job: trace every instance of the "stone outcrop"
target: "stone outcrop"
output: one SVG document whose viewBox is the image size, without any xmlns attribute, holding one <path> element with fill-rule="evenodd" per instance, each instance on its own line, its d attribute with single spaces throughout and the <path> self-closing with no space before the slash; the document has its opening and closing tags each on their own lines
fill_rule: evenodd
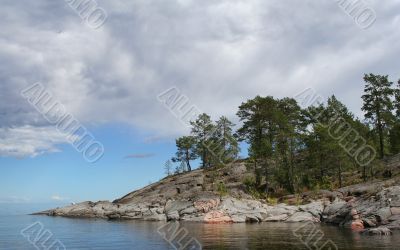
<svg viewBox="0 0 400 250">
<path fill-rule="evenodd" d="M 364 184 L 366 187 L 359 185 L 352 187 L 348 187 L 342 190 L 346 192 L 345 197 L 347 195 L 351 195 L 351 199 L 338 199 L 325 207 L 323 214 L 323 221 L 329 223 L 335 224 L 346 227 L 350 227 L 353 229 L 369 233 L 367 234 L 378 234 L 379 230 L 381 230 L 383 234 L 388 234 L 382 231 L 382 227 L 389 230 L 400 229 L 400 218 L 399 214 L 400 210 L 400 185 L 397 185 L 385 188 L 388 184 L 384 182 L 372 184 L 375 189 L 371 189 L 368 184 Z M 372 228 L 377 228 L 377 230 L 369 230 Z"/>
<path fill-rule="evenodd" d="M 247 174 L 245 164 L 238 164 L 234 167 L 220 170 L 196 170 L 189 173 L 168 177 L 158 182 L 136 191 L 114 201 L 85 202 L 37 213 L 52 216 L 58 216 L 80 218 L 99 218 L 113 220 L 188 221 L 210 223 L 240 223 L 279 222 L 299 222 L 328 223 L 351 228 L 367 234 L 374 234 L 389 235 L 392 230 L 400 229 L 400 190 L 399 179 L 395 179 L 351 186 L 334 191 L 307 192 L 298 196 L 304 205 L 298 205 L 299 201 L 297 197 L 291 196 L 285 200 L 295 200 L 295 202 L 284 204 L 268 205 L 265 201 L 252 199 L 246 192 L 239 179 Z M 229 187 L 227 193 L 221 194 L 216 189 L 214 184 L 221 181 Z"/>
<path fill-rule="evenodd" d="M 210 223 L 231 223 L 250 222 L 252 223 L 272 221 L 301 222 L 319 222 L 322 215 L 323 208 L 321 202 L 314 202 L 307 205 L 297 207 L 284 204 L 280 204 L 276 206 L 270 206 L 259 201 L 242 199 L 242 200 L 227 196 L 229 197 L 217 198 L 215 197 L 207 199 L 203 198 L 200 200 L 188 200 L 184 201 L 180 200 L 170 200 L 164 205 L 156 205 L 148 203 L 120 204 L 103 201 L 95 203 L 89 202 L 84 202 L 69 206 L 38 213 L 52 216 L 75 217 L 80 218 L 98 218 L 114 220 L 146 220 L 159 221 L 174 220 L 192 221 Z"/>
</svg>

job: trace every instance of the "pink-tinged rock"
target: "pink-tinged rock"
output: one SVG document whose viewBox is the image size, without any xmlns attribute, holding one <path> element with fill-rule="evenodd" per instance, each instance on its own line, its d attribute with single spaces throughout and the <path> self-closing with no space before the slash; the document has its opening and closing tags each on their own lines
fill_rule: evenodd
<svg viewBox="0 0 400 250">
<path fill-rule="evenodd" d="M 220 200 L 218 199 L 210 199 L 208 200 L 202 200 L 196 201 L 194 202 L 194 206 L 198 211 L 206 213 L 215 208 L 220 204 Z"/>
<path fill-rule="evenodd" d="M 356 199 L 352 196 L 346 196 L 348 197 L 344 197 L 344 200 L 347 202 L 354 202 L 355 200 Z"/>
<path fill-rule="evenodd" d="M 353 216 L 358 215 L 358 211 L 354 208 L 352 209 L 351 210 L 351 215 Z"/>
<path fill-rule="evenodd" d="M 391 210 L 391 214 L 394 215 L 400 215 L 400 207 L 391 207 L 390 210 Z"/>
<path fill-rule="evenodd" d="M 364 229 L 364 225 L 362 220 L 355 220 L 353 221 L 352 221 L 351 225 L 351 229 L 355 231 L 360 231 Z"/>
<path fill-rule="evenodd" d="M 226 215 L 223 211 L 211 211 L 206 214 L 204 218 L 204 222 L 209 223 L 232 223 L 233 221 L 233 220 L 230 216 Z"/>
<path fill-rule="evenodd" d="M 353 208 L 351 211 L 352 219 L 355 221 L 360 220 L 360 217 L 357 210 Z"/>
</svg>

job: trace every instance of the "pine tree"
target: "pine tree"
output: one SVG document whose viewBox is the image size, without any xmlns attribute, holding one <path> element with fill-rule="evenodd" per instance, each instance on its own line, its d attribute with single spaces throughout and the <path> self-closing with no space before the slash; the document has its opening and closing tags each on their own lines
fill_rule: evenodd
<svg viewBox="0 0 400 250">
<path fill-rule="evenodd" d="M 396 117 L 399 122 L 400 118 L 400 80 L 399 80 L 395 89 L 394 90 L 394 98 L 395 96 L 394 102 L 394 106 L 396 113 Z"/>
<path fill-rule="evenodd" d="M 215 160 L 219 163 L 225 163 L 233 160 L 237 158 L 240 150 L 239 147 L 238 142 L 233 133 L 233 129 L 234 125 L 227 117 L 222 116 L 216 123 L 214 138 L 215 144 L 215 148 L 214 152 Z"/>
<path fill-rule="evenodd" d="M 394 120 L 394 123 L 390 130 L 390 136 L 389 134 L 390 140 L 390 151 L 392 154 L 396 154 L 400 153 L 400 80 L 399 80 L 395 89 L 394 90 L 394 104 L 395 112 L 396 116 Z"/>
<path fill-rule="evenodd" d="M 365 113 L 365 118 L 373 124 L 379 140 L 379 152 L 381 160 L 384 156 L 385 148 L 385 141 L 387 137 L 387 128 L 391 123 L 393 119 L 392 111 L 393 109 L 393 104 L 391 98 L 393 94 L 393 90 L 391 87 L 393 83 L 388 80 L 388 76 L 385 76 L 370 74 L 363 77 L 366 83 L 364 90 L 364 94 L 365 93 L 362 97 L 364 103 L 362 109 Z"/>
<path fill-rule="evenodd" d="M 167 160 L 169 161 L 166 161 L 164 165 L 165 173 L 168 177 L 169 176 L 172 174 L 172 164 L 171 160 Z"/>
<path fill-rule="evenodd" d="M 213 139 L 215 128 L 213 124 L 209 115 L 204 113 L 199 115 L 196 121 L 191 122 L 192 128 L 191 133 L 196 142 L 196 154 L 201 158 L 202 164 L 202 168 L 210 167 L 211 149 L 213 146 Z"/>
<path fill-rule="evenodd" d="M 255 170 L 257 173 L 258 165 L 261 165 L 261 169 L 263 170 L 265 178 L 265 190 L 267 197 L 270 188 L 271 174 L 271 158 L 273 154 L 273 149 L 275 137 L 277 129 L 277 102 L 272 96 L 264 97 L 257 96 L 253 99 L 246 102 L 241 105 L 237 114 L 243 123 L 242 127 L 237 131 L 241 139 L 246 141 L 250 144 L 249 155 L 255 162 Z"/>
<path fill-rule="evenodd" d="M 289 98 L 285 98 L 277 101 L 276 119 L 277 127 L 277 131 L 275 141 L 276 148 L 275 149 L 275 160 L 280 169 L 276 170 L 281 173 L 280 184 L 284 186 L 292 193 L 294 192 L 294 181 L 296 160 L 295 156 L 301 144 L 299 139 L 304 128 L 301 122 L 301 110 L 296 100 Z"/>
<path fill-rule="evenodd" d="M 192 170 L 190 163 L 191 160 L 195 160 L 197 158 L 196 153 L 196 141 L 194 137 L 190 136 L 184 136 L 177 139 L 176 140 L 176 144 L 177 150 L 176 155 L 173 159 L 172 158 L 173 162 L 178 162 L 183 163 L 187 166 L 184 168 L 190 171 Z"/>
</svg>

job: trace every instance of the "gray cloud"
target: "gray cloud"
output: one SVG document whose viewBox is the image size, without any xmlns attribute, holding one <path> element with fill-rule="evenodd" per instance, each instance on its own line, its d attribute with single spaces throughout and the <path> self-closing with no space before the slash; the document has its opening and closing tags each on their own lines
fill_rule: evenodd
<svg viewBox="0 0 400 250">
<path fill-rule="evenodd" d="M 256 95 L 293 96 L 305 88 L 313 87 L 324 96 L 335 93 L 360 116 L 361 95 L 363 87 L 362 77 L 364 73 L 372 72 L 392 75 L 393 80 L 400 78 L 397 55 L 400 51 L 400 4 L 397 0 L 379 1 L 368 1 L 377 13 L 377 22 L 367 30 L 360 29 L 347 14 L 338 7 L 335 1 L 318 1 L 310 0 L 295 2 L 276 0 L 209 0 L 199 1 L 185 0 L 163 1 L 159 0 L 137 1 L 97 1 L 108 12 L 108 19 L 104 26 L 97 30 L 90 29 L 65 2 L 46 0 L 33 1 L 23 0 L 19 1 L 5 0 L 0 11 L 0 129 L 0 137 L 6 137 L 6 129 L 30 129 L 29 149 L 19 147 L 26 138 L 15 132 L 12 137 L 12 150 L 0 148 L 0 155 L 11 156 L 36 155 L 46 151 L 55 151 L 57 143 L 64 142 L 57 134 L 50 134 L 44 143 L 38 128 L 49 129 L 46 121 L 20 97 L 19 91 L 34 82 L 40 81 L 53 93 L 55 98 L 66 106 L 67 110 L 85 124 L 102 124 L 110 122 L 123 122 L 151 134 L 153 138 L 163 138 L 184 133 L 188 130 L 156 100 L 157 95 L 172 86 L 176 86 L 190 98 L 190 102 L 214 117 L 224 114 L 234 119 L 237 108 L 241 102 Z"/>
</svg>

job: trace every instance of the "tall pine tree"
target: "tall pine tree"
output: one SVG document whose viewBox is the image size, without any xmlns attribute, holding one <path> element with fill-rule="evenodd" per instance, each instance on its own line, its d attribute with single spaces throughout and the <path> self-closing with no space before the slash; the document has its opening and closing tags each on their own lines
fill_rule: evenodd
<svg viewBox="0 0 400 250">
<path fill-rule="evenodd" d="M 191 122 L 192 128 L 191 133 L 196 142 L 196 154 L 201 158 L 202 164 L 202 168 L 210 167 L 211 163 L 211 158 L 212 154 L 211 149 L 213 145 L 214 141 L 215 126 L 213 124 L 211 119 L 209 115 L 204 113 L 199 115 L 199 116 L 196 120 Z"/>
<path fill-rule="evenodd" d="M 366 83 L 364 90 L 364 94 L 362 97 L 363 101 L 363 105 L 362 109 L 365 113 L 364 115 L 367 120 L 373 125 L 379 140 L 379 152 L 381 160 L 385 154 L 385 142 L 387 138 L 387 128 L 391 123 L 393 119 L 392 111 L 393 109 L 393 104 L 391 98 L 393 94 L 393 90 L 391 87 L 393 83 L 389 81 L 388 76 L 370 74 L 364 76 L 364 80 Z"/>
<path fill-rule="evenodd" d="M 177 150 L 176 155 L 173 159 L 172 158 L 173 162 L 178 162 L 186 164 L 186 169 L 189 171 L 193 170 L 192 169 L 190 163 L 191 160 L 195 160 L 197 158 L 196 153 L 196 139 L 190 136 L 184 136 L 177 139 L 176 140 L 176 144 Z"/>
</svg>

